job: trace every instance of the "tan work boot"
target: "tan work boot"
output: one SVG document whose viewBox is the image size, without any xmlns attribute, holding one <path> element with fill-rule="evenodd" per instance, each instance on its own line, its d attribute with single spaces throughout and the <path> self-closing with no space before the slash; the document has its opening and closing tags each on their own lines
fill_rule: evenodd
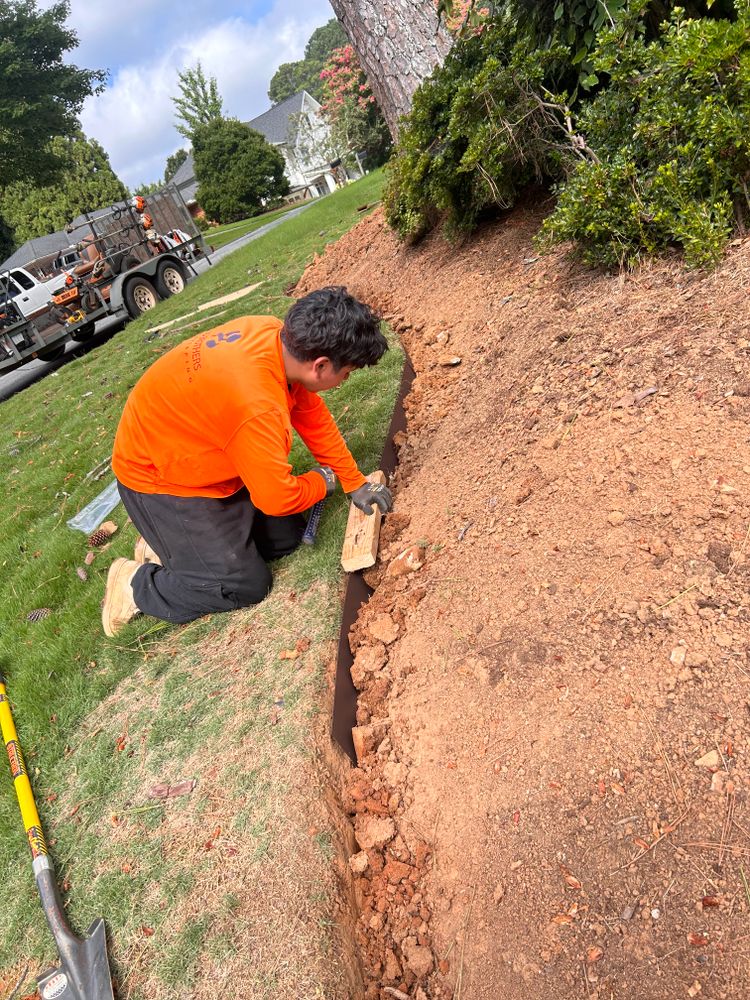
<svg viewBox="0 0 750 1000">
<path fill-rule="evenodd" d="M 155 564 L 162 565 L 161 560 L 153 548 L 148 544 L 143 536 L 139 536 L 135 546 L 134 555 L 134 559 L 137 563 L 142 564 L 150 562 Z"/>
<path fill-rule="evenodd" d="M 110 637 L 114 636 L 119 629 L 130 621 L 140 612 L 135 602 L 132 586 L 132 579 L 141 564 L 133 560 L 118 558 L 112 564 L 108 573 L 105 595 L 102 610 L 102 623 L 105 634 Z"/>
</svg>

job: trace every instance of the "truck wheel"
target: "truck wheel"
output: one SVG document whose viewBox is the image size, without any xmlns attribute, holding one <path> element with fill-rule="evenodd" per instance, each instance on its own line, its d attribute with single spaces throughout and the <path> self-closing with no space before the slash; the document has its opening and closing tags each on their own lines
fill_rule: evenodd
<svg viewBox="0 0 750 1000">
<path fill-rule="evenodd" d="M 151 282 L 143 276 L 136 276 L 129 281 L 125 287 L 123 295 L 126 307 L 131 318 L 136 318 L 146 311 L 155 307 L 159 300 L 159 295 Z"/>
<path fill-rule="evenodd" d="M 95 333 L 95 322 L 90 322 L 78 328 L 75 332 L 71 334 L 71 339 L 76 342 L 84 342 L 90 339 Z"/>
<path fill-rule="evenodd" d="M 163 261 L 158 265 L 156 276 L 156 288 L 159 294 L 163 298 L 167 298 L 174 294 L 178 294 L 184 290 L 186 282 L 184 269 L 178 264 L 172 261 Z"/>
</svg>

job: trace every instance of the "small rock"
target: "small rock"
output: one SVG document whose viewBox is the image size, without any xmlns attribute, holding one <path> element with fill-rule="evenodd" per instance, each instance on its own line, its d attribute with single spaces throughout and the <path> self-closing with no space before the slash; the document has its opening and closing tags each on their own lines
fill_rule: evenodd
<svg viewBox="0 0 750 1000">
<path fill-rule="evenodd" d="M 455 367 L 461 364 L 462 358 L 459 356 L 443 355 L 438 362 L 441 367 Z"/>
<path fill-rule="evenodd" d="M 711 750 L 704 755 L 695 762 L 696 766 L 710 768 L 717 768 L 720 764 L 720 757 L 717 750 Z"/>
<path fill-rule="evenodd" d="M 381 614 L 375 616 L 369 625 L 368 632 L 373 639 L 380 641 L 387 645 L 395 641 L 399 632 L 399 627 L 388 614 Z"/>
<path fill-rule="evenodd" d="M 385 962 L 384 977 L 386 981 L 396 982 L 400 980 L 402 975 L 401 966 L 393 950 L 389 948 L 385 954 Z"/>
<path fill-rule="evenodd" d="M 400 577 L 417 571 L 423 567 L 425 555 L 425 547 L 417 545 L 413 545 L 402 551 L 389 565 L 387 572 L 390 577 Z"/>
<path fill-rule="evenodd" d="M 404 954 L 408 967 L 418 979 L 423 979 L 430 975 L 433 969 L 434 961 L 431 950 L 427 947 L 417 944 L 415 938 L 406 938 L 402 946 Z"/>
<path fill-rule="evenodd" d="M 361 874 L 365 872 L 369 866 L 369 859 L 366 851 L 363 850 L 353 855 L 349 858 L 349 866 L 352 872 L 356 874 Z"/>
<path fill-rule="evenodd" d="M 450 339 L 450 333 L 447 331 L 441 331 L 436 334 L 435 339 L 435 343 L 443 346 L 447 345 Z"/>
<path fill-rule="evenodd" d="M 383 767 L 383 776 L 386 782 L 392 787 L 397 787 L 405 782 L 408 772 L 406 765 L 400 762 L 389 761 Z"/>
<path fill-rule="evenodd" d="M 611 512 L 608 516 L 608 521 L 611 525 L 616 526 L 622 525 L 626 521 L 626 517 L 624 513 L 616 510 Z"/>
<path fill-rule="evenodd" d="M 671 663 L 676 666 L 680 667 L 685 663 L 687 651 L 684 646 L 677 646 L 671 650 L 669 659 Z"/>
<path fill-rule="evenodd" d="M 705 665 L 708 662 L 707 655 L 695 652 L 688 652 L 685 659 L 685 663 L 687 667 L 700 667 Z"/>
<path fill-rule="evenodd" d="M 495 888 L 493 892 L 493 901 L 497 904 L 501 902 L 505 895 L 506 890 L 505 886 L 500 882 Z"/>
<path fill-rule="evenodd" d="M 725 789 L 725 775 L 723 771 L 719 770 L 712 775 L 710 790 L 715 793 L 722 794 Z"/>
<path fill-rule="evenodd" d="M 389 883 L 396 884 L 409 878 L 415 870 L 412 866 L 397 860 L 393 859 L 388 861 L 383 870 L 383 874 Z"/>
<path fill-rule="evenodd" d="M 381 817 L 369 815 L 358 816 L 355 825 L 355 837 L 360 847 L 365 851 L 372 848 L 381 849 L 391 840 L 395 837 L 396 829 L 394 821 L 389 817 Z"/>
</svg>

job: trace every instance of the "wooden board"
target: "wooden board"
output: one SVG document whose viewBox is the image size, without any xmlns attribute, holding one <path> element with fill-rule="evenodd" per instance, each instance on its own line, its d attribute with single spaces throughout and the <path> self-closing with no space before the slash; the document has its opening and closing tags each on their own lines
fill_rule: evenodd
<svg viewBox="0 0 750 1000">
<path fill-rule="evenodd" d="M 373 566 L 376 561 L 382 515 L 378 507 L 374 505 L 373 515 L 367 515 L 351 503 L 341 557 L 341 565 L 347 573 Z M 385 485 L 386 479 L 384 473 L 378 470 L 365 477 L 369 482 Z"/>
</svg>

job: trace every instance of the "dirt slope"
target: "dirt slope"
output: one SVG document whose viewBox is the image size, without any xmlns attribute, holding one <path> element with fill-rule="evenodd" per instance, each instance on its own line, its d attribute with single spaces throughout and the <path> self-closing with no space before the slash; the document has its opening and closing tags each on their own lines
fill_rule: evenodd
<svg viewBox="0 0 750 1000">
<path fill-rule="evenodd" d="M 677 261 L 655 264 L 629 276 L 591 272 L 557 254 L 538 259 L 531 242 L 542 213 L 517 209 L 458 249 L 434 236 L 418 248 L 400 248 L 376 212 L 309 267 L 297 291 L 337 282 L 381 308 L 401 335 L 417 371 L 396 485 L 397 505 L 382 540 L 376 592 L 353 633 L 362 759 L 343 790 L 363 852 L 350 860 L 360 905 L 359 935 L 370 978 L 368 997 L 559 998 L 740 998 L 750 987 L 750 852 L 748 702 L 750 315 L 747 308 L 750 241 L 734 243 L 724 266 L 710 277 L 685 272 Z M 409 544 L 418 569 L 388 565 Z"/>
</svg>

